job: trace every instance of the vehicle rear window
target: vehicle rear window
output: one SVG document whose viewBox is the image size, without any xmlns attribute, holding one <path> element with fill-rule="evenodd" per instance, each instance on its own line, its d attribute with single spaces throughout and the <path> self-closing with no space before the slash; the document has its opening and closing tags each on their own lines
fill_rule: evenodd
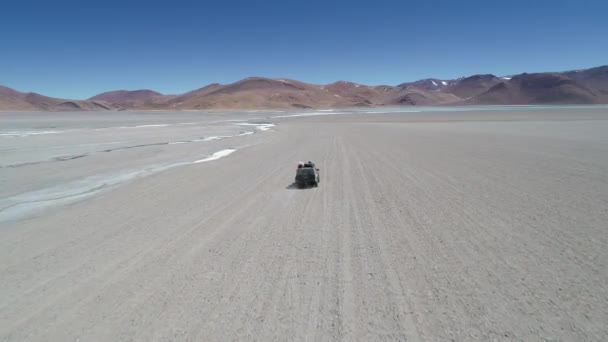
<svg viewBox="0 0 608 342">
<path fill-rule="evenodd" d="M 314 169 L 312 168 L 301 168 L 297 170 L 297 174 L 300 175 L 314 175 Z"/>
</svg>

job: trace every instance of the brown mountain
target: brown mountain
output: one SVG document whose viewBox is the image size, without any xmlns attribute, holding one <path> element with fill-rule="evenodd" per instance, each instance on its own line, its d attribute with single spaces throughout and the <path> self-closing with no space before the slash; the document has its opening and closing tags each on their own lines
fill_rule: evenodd
<svg viewBox="0 0 608 342">
<path fill-rule="evenodd" d="M 466 101 L 469 104 L 503 104 L 507 105 L 516 104 L 589 104 L 602 103 L 602 97 L 595 91 L 581 84 L 562 74 L 554 73 L 542 73 L 528 74 L 524 73 L 513 77 L 507 81 L 501 82 L 495 85 L 487 91 Z"/>
<path fill-rule="evenodd" d="M 309 84 L 289 79 L 273 79 L 258 77 L 252 77 L 227 85 L 214 84 L 188 93 L 171 98 L 166 104 L 168 108 L 183 109 L 262 109 L 266 108 L 275 109 L 302 108 L 333 107 L 344 107 L 360 105 L 357 96 L 342 96 L 339 91 L 328 89 L 323 86 Z"/>
<path fill-rule="evenodd" d="M 427 79 L 418 80 L 418 81 L 403 83 L 397 86 L 403 88 L 411 86 L 421 89 L 428 90 L 442 90 L 449 86 L 453 85 L 458 81 L 451 80 Z"/>
<path fill-rule="evenodd" d="M 368 86 L 346 81 L 339 81 L 320 87 L 330 93 L 345 98 L 353 99 L 357 101 L 364 101 L 381 96 L 382 91 L 373 87 Z"/>
<path fill-rule="evenodd" d="M 568 77 L 576 82 L 589 88 L 595 89 L 601 93 L 604 96 L 608 95 L 608 65 L 589 69 L 565 72 L 564 71 L 563 75 Z"/>
<path fill-rule="evenodd" d="M 284 109 L 295 108 L 327 108 L 393 105 L 427 105 L 452 103 L 462 100 L 456 96 L 414 87 L 370 86 L 344 81 L 340 81 L 326 85 L 316 85 L 288 79 L 272 79 L 257 77 L 252 77 L 227 85 L 214 84 L 170 99 L 166 104 L 167 108 L 186 109 L 206 109 L 239 108 L 259 109 L 264 108 Z"/>
<path fill-rule="evenodd" d="M 0 110 L 38 110 L 35 106 L 25 100 L 25 94 L 18 92 L 13 89 L 4 86 L 0 86 Z"/>
<path fill-rule="evenodd" d="M 461 101 L 462 99 L 452 94 L 443 93 L 438 91 L 424 89 L 413 86 L 408 86 L 404 87 L 395 87 L 384 101 L 386 105 L 397 105 L 420 106 L 442 105 L 446 104 L 455 103 Z"/>
<path fill-rule="evenodd" d="M 466 99 L 480 94 L 488 90 L 495 85 L 501 82 L 501 79 L 493 75 L 489 74 L 484 74 L 482 75 L 475 75 L 458 80 L 454 82 L 450 85 L 442 90 L 443 92 L 452 94 L 461 98 Z"/>
<path fill-rule="evenodd" d="M 23 93 L 7 87 L 0 86 L 0 110 L 33 111 L 69 111 L 110 110 L 119 110 L 124 109 L 122 106 L 112 103 L 104 101 L 94 101 L 72 100 L 53 98 L 34 93 Z"/>
<path fill-rule="evenodd" d="M 338 98 L 343 99 L 343 101 L 350 101 L 355 106 L 364 106 L 385 105 L 397 89 L 396 87 L 388 86 L 370 86 L 344 81 L 339 81 L 320 87 L 326 92 Z"/>
<path fill-rule="evenodd" d="M 371 86 L 344 81 L 340 81 L 325 85 L 316 85 L 288 79 L 274 79 L 259 77 L 250 77 L 227 85 L 213 84 L 183 94 L 165 95 L 149 90 L 107 92 L 93 97 L 86 101 L 56 99 L 33 93 L 22 93 L 6 87 L 0 87 L 0 110 L 80 110 L 161 109 L 279 109 L 302 108 L 332 108 L 366 106 L 425 106 L 455 104 L 589 104 L 608 103 L 608 65 L 596 68 L 558 73 L 547 73 L 525 74 L 500 78 L 490 74 L 472 76 L 455 80 L 426 79 L 394 86 Z"/>
<path fill-rule="evenodd" d="M 136 101 L 145 101 L 157 96 L 161 96 L 163 94 L 150 90 L 136 90 L 132 91 L 122 90 L 118 90 L 116 91 L 112 91 L 99 94 L 88 99 L 94 101 L 104 101 L 113 103 L 122 104 L 131 102 Z"/>
</svg>

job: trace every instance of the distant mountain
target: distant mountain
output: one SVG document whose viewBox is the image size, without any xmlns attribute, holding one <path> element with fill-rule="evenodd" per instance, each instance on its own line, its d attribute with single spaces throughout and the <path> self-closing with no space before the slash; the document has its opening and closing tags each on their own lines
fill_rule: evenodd
<svg viewBox="0 0 608 342">
<path fill-rule="evenodd" d="M 340 81 L 325 85 L 316 85 L 288 79 L 272 79 L 257 77 L 252 77 L 227 85 L 214 84 L 173 98 L 166 103 L 169 108 L 182 109 L 248 108 L 254 109 L 265 108 L 281 109 L 298 108 L 328 108 L 351 107 L 367 107 L 389 105 L 422 105 L 443 104 L 456 102 L 462 99 L 455 96 L 413 87 L 370 86 L 344 81 Z"/>
<path fill-rule="evenodd" d="M 38 110 L 35 106 L 25 100 L 25 94 L 18 92 L 15 90 L 4 86 L 0 86 L 0 110 Z"/>
<path fill-rule="evenodd" d="M 136 90 L 132 91 L 122 90 L 118 90 L 116 91 L 112 91 L 99 94 L 88 99 L 94 101 L 104 101 L 118 104 L 122 104 L 131 102 L 136 101 L 144 101 L 152 98 L 157 96 L 161 96 L 163 94 L 150 90 Z"/>
<path fill-rule="evenodd" d="M 455 84 L 458 81 L 452 80 L 426 79 L 423 79 L 417 81 L 399 84 L 398 87 L 402 87 L 402 88 L 410 86 L 426 90 L 431 90 L 433 91 L 442 90 L 451 85 Z"/>
<path fill-rule="evenodd" d="M 565 72 L 562 74 L 573 80 L 589 88 L 596 89 L 603 95 L 608 95 L 608 65 L 599 67 L 583 70 Z"/>
<path fill-rule="evenodd" d="M 355 83 L 346 81 L 339 81 L 323 86 L 320 88 L 330 93 L 344 98 L 348 98 L 360 100 L 368 100 L 375 97 L 379 96 L 381 90 L 375 88 L 370 86 Z"/>
<path fill-rule="evenodd" d="M 409 106 L 432 105 L 439 105 L 459 102 L 461 99 L 451 94 L 442 93 L 436 90 L 428 90 L 423 88 L 410 85 L 390 86 L 366 86 L 342 81 L 323 87 L 334 94 L 357 103 L 358 106 Z"/>
<path fill-rule="evenodd" d="M 386 103 L 389 105 L 400 105 L 423 106 L 442 105 L 460 102 L 462 99 L 452 94 L 420 88 L 413 86 L 408 86 L 406 87 L 400 87 L 400 89 L 395 89 L 391 99 Z"/>
<path fill-rule="evenodd" d="M 226 85 L 214 83 L 186 93 L 174 95 L 163 95 L 152 90 L 114 91 L 103 93 L 83 101 L 52 98 L 33 93 L 22 93 L 10 88 L 0 86 L 0 110 L 45 110 L 49 111 L 72 110 L 112 110 L 133 109 L 140 110 L 157 109 L 161 110 L 250 109 L 334 108 L 388 106 L 415 106 L 497 104 L 505 105 L 516 104 L 593 104 L 608 103 L 608 65 L 595 68 L 562 72 L 523 74 L 500 78 L 491 74 L 480 74 L 454 80 L 444 80 L 432 78 L 403 83 L 397 86 L 371 86 L 345 81 L 340 81 L 325 85 L 317 85 L 289 79 L 275 79 L 260 77 L 251 77 Z"/>
<path fill-rule="evenodd" d="M 466 99 L 475 96 L 484 92 L 488 90 L 495 85 L 501 82 L 501 79 L 493 75 L 489 74 L 482 75 L 475 75 L 458 80 L 454 82 L 449 86 L 441 91 L 452 94 L 461 98 Z"/>
<path fill-rule="evenodd" d="M 562 74 L 554 73 L 536 73 L 534 74 L 523 74 L 514 76 L 510 80 L 498 83 L 485 92 L 469 99 L 466 103 L 475 104 L 586 104 L 591 104 L 602 103 L 602 96 L 595 91 L 581 84 Z"/>
<path fill-rule="evenodd" d="M 181 109 L 261 109 L 265 108 L 276 109 L 303 108 L 332 107 L 344 107 L 362 105 L 371 105 L 371 103 L 363 103 L 365 98 L 360 99 L 356 96 L 331 90 L 323 86 L 309 84 L 298 81 L 286 79 L 273 79 L 258 77 L 252 77 L 227 85 L 214 84 L 170 99 L 167 103 L 168 108 Z"/>
<path fill-rule="evenodd" d="M 87 111 L 94 110 L 98 111 L 103 110 L 121 110 L 125 108 L 116 104 L 104 101 L 69 100 L 63 99 L 53 98 L 34 93 L 23 93 L 7 87 L 0 86 L 0 110 L 31 111 Z"/>
</svg>

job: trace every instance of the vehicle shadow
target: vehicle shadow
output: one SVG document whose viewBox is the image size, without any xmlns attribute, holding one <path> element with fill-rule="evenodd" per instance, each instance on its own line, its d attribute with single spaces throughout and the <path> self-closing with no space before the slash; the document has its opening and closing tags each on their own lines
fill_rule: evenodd
<svg viewBox="0 0 608 342">
<path fill-rule="evenodd" d="M 311 187 L 298 187 L 295 183 L 291 183 L 285 188 L 288 190 L 305 190 L 313 188 Z"/>
</svg>

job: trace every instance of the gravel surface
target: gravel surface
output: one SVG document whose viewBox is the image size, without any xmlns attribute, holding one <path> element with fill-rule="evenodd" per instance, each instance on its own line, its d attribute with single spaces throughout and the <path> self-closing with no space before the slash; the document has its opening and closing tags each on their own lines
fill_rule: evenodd
<svg viewBox="0 0 608 342">
<path fill-rule="evenodd" d="M 203 145 L 191 143 L 117 150 L 111 160 L 100 160 L 111 154 L 91 155 L 84 158 L 0 169 L 4 201 L 51 182 L 61 182 L 60 171 L 65 169 L 67 185 L 82 176 L 107 172 L 108 164 L 140 167 L 139 160 L 183 164 L 129 179 L 77 201 L 9 217 L 0 224 L 0 341 L 67 341 L 71 340 L 140 341 L 314 340 L 503 341 L 608 341 L 608 110 L 591 113 L 538 111 L 516 116 L 509 112 L 455 113 L 362 114 L 280 118 L 272 129 Z M 297 161 L 313 160 L 321 170 L 320 187 L 300 191 L 292 186 Z M 131 140 L 147 131 L 146 139 L 164 132 L 160 126 L 145 128 L 123 138 Z M 232 154 L 200 163 L 190 163 L 234 147 Z M 11 144 L 22 146 L 35 137 L 10 138 Z M 1 159 L 3 165 L 19 163 L 17 153 Z M 77 134 L 71 144 L 82 143 L 84 134 Z M 26 158 L 47 160 L 39 152 Z"/>
</svg>

